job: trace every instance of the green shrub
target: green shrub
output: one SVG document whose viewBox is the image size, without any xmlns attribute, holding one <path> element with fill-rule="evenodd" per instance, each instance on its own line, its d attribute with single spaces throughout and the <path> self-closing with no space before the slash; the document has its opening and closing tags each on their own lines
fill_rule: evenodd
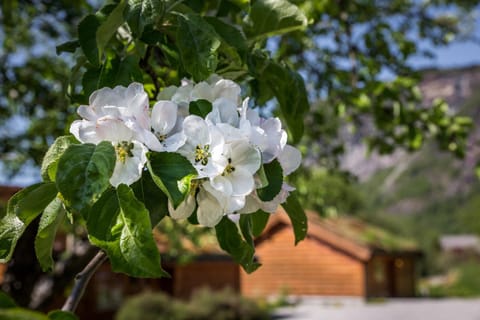
<svg viewBox="0 0 480 320">
<path fill-rule="evenodd" d="M 237 294 L 232 290 L 227 288 L 221 291 L 214 292 L 208 289 L 202 289 L 195 292 L 192 296 L 188 305 L 189 315 L 188 320 L 257 320 L 270 319 L 268 312 L 260 308 L 254 301 L 244 298 Z"/>
<path fill-rule="evenodd" d="M 143 293 L 128 299 L 119 310 L 116 316 L 116 320 L 182 320 L 187 319 L 185 314 L 182 309 L 185 307 L 181 303 L 162 293 L 156 293 L 146 292 L 148 293 Z"/>
<path fill-rule="evenodd" d="M 208 289 L 202 289 L 195 292 L 188 302 L 177 300 L 162 293 L 144 293 L 128 299 L 116 315 L 116 320 L 262 320 L 270 319 L 268 312 L 260 307 L 253 301 L 240 296 L 230 289 L 226 289 L 221 291 L 212 291 Z"/>
</svg>

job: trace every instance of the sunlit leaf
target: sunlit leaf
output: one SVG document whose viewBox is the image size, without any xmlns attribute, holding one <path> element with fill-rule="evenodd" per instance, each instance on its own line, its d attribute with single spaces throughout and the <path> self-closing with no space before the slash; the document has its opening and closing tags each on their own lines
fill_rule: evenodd
<svg viewBox="0 0 480 320">
<path fill-rule="evenodd" d="M 58 165 L 56 176 L 56 183 L 59 191 L 70 206 L 78 211 L 82 210 L 93 204 L 110 185 L 109 180 L 113 172 L 116 159 L 115 150 L 110 142 L 104 141 L 97 145 L 90 144 L 70 145 L 60 158 Z"/>
<path fill-rule="evenodd" d="M 55 198 L 45 209 L 41 217 L 35 241 L 35 252 L 41 267 L 44 272 L 50 272 L 53 268 L 52 250 L 57 230 L 59 226 L 63 221 L 65 217 L 65 211 L 62 203 L 59 198 Z"/>
<path fill-rule="evenodd" d="M 41 183 L 33 185 L 18 192 L 8 202 L 6 215 L 0 221 L 0 264 L 9 261 L 18 240 L 28 226 L 47 206 L 55 197 L 57 193 L 55 183 Z"/>
</svg>

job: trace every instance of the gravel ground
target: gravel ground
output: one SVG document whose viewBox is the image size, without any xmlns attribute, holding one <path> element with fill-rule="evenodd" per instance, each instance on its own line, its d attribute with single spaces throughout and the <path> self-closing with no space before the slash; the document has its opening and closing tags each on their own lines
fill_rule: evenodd
<svg viewBox="0 0 480 320">
<path fill-rule="evenodd" d="M 293 307 L 286 307 L 278 309 L 275 315 L 276 319 L 319 320 L 480 320 L 480 299 L 395 299 L 376 302 L 366 303 L 358 299 L 349 299 L 319 298 L 309 297 L 307 298 L 299 298 L 299 303 Z"/>
</svg>

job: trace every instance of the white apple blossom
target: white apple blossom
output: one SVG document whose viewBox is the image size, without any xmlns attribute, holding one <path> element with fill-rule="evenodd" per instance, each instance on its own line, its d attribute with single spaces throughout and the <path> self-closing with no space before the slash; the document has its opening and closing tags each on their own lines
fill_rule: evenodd
<svg viewBox="0 0 480 320">
<path fill-rule="evenodd" d="M 135 132 L 125 125 L 123 121 L 117 118 L 110 116 L 104 116 L 94 121 L 81 120 L 73 122 L 70 129 L 71 133 L 80 141 L 86 143 L 92 143 L 97 144 L 102 141 L 110 141 L 115 148 L 116 156 L 116 161 L 113 173 L 110 179 L 110 183 L 115 187 L 122 183 L 129 185 L 138 180 L 141 176 L 143 168 L 147 160 L 146 155 L 148 149 L 141 143 L 135 140 Z"/>
<path fill-rule="evenodd" d="M 225 145 L 225 149 L 224 154 L 227 159 L 227 165 L 221 175 L 215 176 L 210 179 L 212 187 L 216 190 L 223 193 L 227 196 L 245 196 L 251 193 L 255 186 L 254 177 L 253 177 L 260 167 L 261 163 L 261 159 L 260 152 L 246 141 L 244 140 L 238 140 Z"/>
<path fill-rule="evenodd" d="M 154 150 L 157 151 L 162 151 L 173 152 L 178 150 L 186 141 L 186 137 L 183 131 L 183 118 L 178 116 L 178 106 L 174 103 L 170 101 L 158 101 L 153 108 L 151 116 L 151 126 L 153 132 L 158 139 L 161 145 L 160 150 Z"/>
<path fill-rule="evenodd" d="M 214 177 L 222 174 L 227 165 L 227 158 L 223 155 L 224 147 L 224 139 L 220 130 L 200 117 L 195 115 L 190 115 L 184 119 L 183 125 L 186 142 L 178 151 L 181 154 L 187 158 L 192 164 L 196 168 L 199 178 L 210 177 Z"/>
<path fill-rule="evenodd" d="M 287 134 L 282 128 L 281 122 L 279 118 L 272 118 L 264 119 L 259 115 L 257 110 L 248 109 L 248 100 L 244 100 L 240 113 L 240 129 L 247 134 L 252 144 L 256 146 L 261 150 L 263 163 L 269 163 L 280 154 L 287 142 Z"/>
<path fill-rule="evenodd" d="M 74 121 L 69 130 L 80 142 L 97 144 L 103 141 L 110 141 L 116 150 L 116 164 L 110 182 L 115 187 L 122 183 L 129 185 L 136 181 L 140 178 L 147 159 L 146 154 L 148 150 L 144 144 L 153 149 L 159 149 L 161 145 L 157 138 L 150 131 L 150 123 L 148 97 L 141 84 L 133 83 L 127 87 L 118 86 L 112 89 L 104 88 L 96 91 L 90 96 L 89 105 L 80 106 L 76 112 L 84 119 Z"/>
</svg>

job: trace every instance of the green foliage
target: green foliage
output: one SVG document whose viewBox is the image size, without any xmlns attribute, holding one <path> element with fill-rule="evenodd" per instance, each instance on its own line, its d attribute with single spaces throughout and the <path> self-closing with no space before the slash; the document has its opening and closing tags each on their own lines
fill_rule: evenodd
<svg viewBox="0 0 480 320">
<path fill-rule="evenodd" d="M 139 319 L 146 320 L 154 320 L 173 319 L 180 320 L 184 319 L 195 320 L 208 320 L 212 319 L 221 320 L 255 320 L 270 319 L 269 314 L 258 306 L 255 302 L 242 297 L 227 288 L 220 291 L 212 291 L 208 289 L 196 290 L 188 302 L 177 300 L 162 293 L 144 293 L 131 298 L 126 302 L 118 312 L 115 318 L 117 320 L 135 320 Z"/>
<path fill-rule="evenodd" d="M 480 296 L 480 270 L 478 261 L 471 261 L 461 262 L 451 269 L 449 273 L 454 280 L 450 283 L 446 283 L 442 285 L 437 285 L 426 288 L 429 296 L 436 297 L 476 297 Z"/>
<path fill-rule="evenodd" d="M 261 210 L 257 211 L 257 212 L 250 214 L 252 221 L 252 235 L 256 237 L 260 236 L 267 224 L 270 216 L 270 213 L 265 212 Z"/>
<path fill-rule="evenodd" d="M 307 218 L 305 212 L 297 198 L 295 194 L 296 193 L 292 193 L 282 205 L 289 217 L 293 227 L 295 239 L 295 245 L 306 237 L 308 225 L 307 224 Z"/>
<path fill-rule="evenodd" d="M 244 268 L 247 273 L 250 273 L 256 270 L 261 265 L 254 261 L 254 256 L 255 250 L 253 245 L 253 241 L 243 240 L 235 223 L 234 223 L 226 217 L 223 217 L 221 221 L 217 224 L 215 228 L 218 241 L 221 248 L 232 256 L 232 258 Z M 247 230 L 243 229 L 244 233 L 248 235 L 247 238 L 252 238 L 251 234 L 251 230 Z"/>
<path fill-rule="evenodd" d="M 4 292 L 0 291 L 0 319 L 5 320 L 77 320 L 78 318 L 72 313 L 64 311 L 56 310 L 50 312 L 48 316 L 41 313 L 18 307 L 14 301 Z"/>
<path fill-rule="evenodd" d="M 94 203 L 109 186 L 109 180 L 113 172 L 116 157 L 114 148 L 110 142 L 104 141 L 97 145 L 90 144 L 74 145 L 70 145 L 65 151 L 59 160 L 55 179 L 57 187 L 63 198 L 69 206 L 78 211 L 83 210 Z"/>
<path fill-rule="evenodd" d="M 7 295 L 7 294 L 2 291 L 0 291 L 0 309 L 4 309 L 11 308 L 15 307 L 16 305 L 13 299 Z"/>
<path fill-rule="evenodd" d="M 48 150 L 42 162 L 41 170 L 41 174 L 44 181 L 55 181 L 56 171 L 57 173 L 58 162 L 60 158 L 68 147 L 70 145 L 75 143 L 75 138 L 72 136 L 62 136 L 58 137 Z"/>
<path fill-rule="evenodd" d="M 108 255 L 112 265 L 112 269 L 116 272 L 122 272 L 137 277 L 147 277 L 151 278 L 156 277 L 167 276 L 166 272 L 162 270 L 160 263 L 160 255 L 152 234 L 152 227 L 150 222 L 149 213 L 142 202 L 135 198 L 133 191 L 128 186 L 121 184 L 116 191 L 107 190 L 92 208 L 91 212 L 88 216 L 87 226 L 90 241 L 104 250 Z"/>
<path fill-rule="evenodd" d="M 200 116 L 200 117 L 205 118 L 207 114 L 211 112 L 212 108 L 212 104 L 209 101 L 202 99 L 190 102 L 189 107 L 189 114 Z"/>
<path fill-rule="evenodd" d="M 118 311 L 115 317 L 116 320 L 155 320 L 186 319 L 185 315 L 186 311 L 182 310 L 187 306 L 180 302 L 171 298 L 163 293 L 143 293 L 128 299 Z"/>
<path fill-rule="evenodd" d="M 191 74 L 195 81 L 199 81 L 205 79 L 216 70 L 218 61 L 218 55 L 217 51 L 220 46 L 221 41 L 214 28 L 200 16 L 195 14 L 178 15 L 178 21 L 179 25 L 177 30 L 177 34 L 179 53 L 186 71 Z"/>
<path fill-rule="evenodd" d="M 78 25 L 78 34 L 80 47 L 81 47 L 84 54 L 89 61 L 91 63 L 95 66 L 98 66 L 100 63 L 100 52 L 97 46 L 97 41 L 96 37 L 92 37 L 92 34 L 96 34 L 101 24 L 98 19 L 96 15 L 90 14 L 85 17 Z"/>
<path fill-rule="evenodd" d="M 49 272 L 53 270 L 52 250 L 56 234 L 58 228 L 65 218 L 65 211 L 63 207 L 63 204 L 59 198 L 55 198 L 45 209 L 41 217 L 35 242 L 35 250 L 37 258 L 41 266 L 43 271 L 47 271 Z"/>
<path fill-rule="evenodd" d="M 365 208 L 365 195 L 357 189 L 358 182 L 354 178 L 344 173 L 320 167 L 312 168 L 301 169 L 297 172 L 293 174 L 291 181 L 296 186 L 299 200 L 304 208 L 316 211 L 324 215 L 339 213 L 350 214 L 357 214 Z M 370 190 L 375 187 L 375 182 L 372 181 L 371 185 L 366 189 Z"/>
<path fill-rule="evenodd" d="M 223 320 L 255 320 L 270 319 L 269 315 L 266 311 L 261 309 L 255 302 L 236 294 L 233 290 L 227 288 L 220 291 L 213 292 L 207 289 L 197 290 L 192 296 L 189 302 L 189 319 L 202 320 L 214 319 Z"/>
<path fill-rule="evenodd" d="M 283 172 L 282 168 L 280 164 L 277 160 L 271 162 L 263 165 L 263 169 L 265 174 L 266 180 L 267 185 L 257 190 L 258 197 L 263 201 L 270 201 L 280 192 L 283 182 Z"/>
<path fill-rule="evenodd" d="M 295 5 L 285 0 L 256 0 L 252 2 L 249 14 L 249 23 L 247 26 L 246 31 L 250 38 L 259 39 L 278 34 L 282 34 L 307 27 L 307 19 L 302 11 Z"/>
<path fill-rule="evenodd" d="M 16 243 L 27 227 L 49 204 L 55 197 L 57 193 L 54 183 L 39 183 L 22 190 L 13 196 L 9 201 L 7 207 L 7 212 L 0 222 L 0 263 L 4 263 L 10 260 L 14 250 Z"/>
<path fill-rule="evenodd" d="M 171 153 L 163 152 L 152 154 L 148 166 L 153 180 L 156 184 L 169 198 L 175 208 L 183 201 L 190 190 L 190 181 L 196 173 L 195 169 L 187 159 L 181 155 L 176 153 Z"/>
</svg>

